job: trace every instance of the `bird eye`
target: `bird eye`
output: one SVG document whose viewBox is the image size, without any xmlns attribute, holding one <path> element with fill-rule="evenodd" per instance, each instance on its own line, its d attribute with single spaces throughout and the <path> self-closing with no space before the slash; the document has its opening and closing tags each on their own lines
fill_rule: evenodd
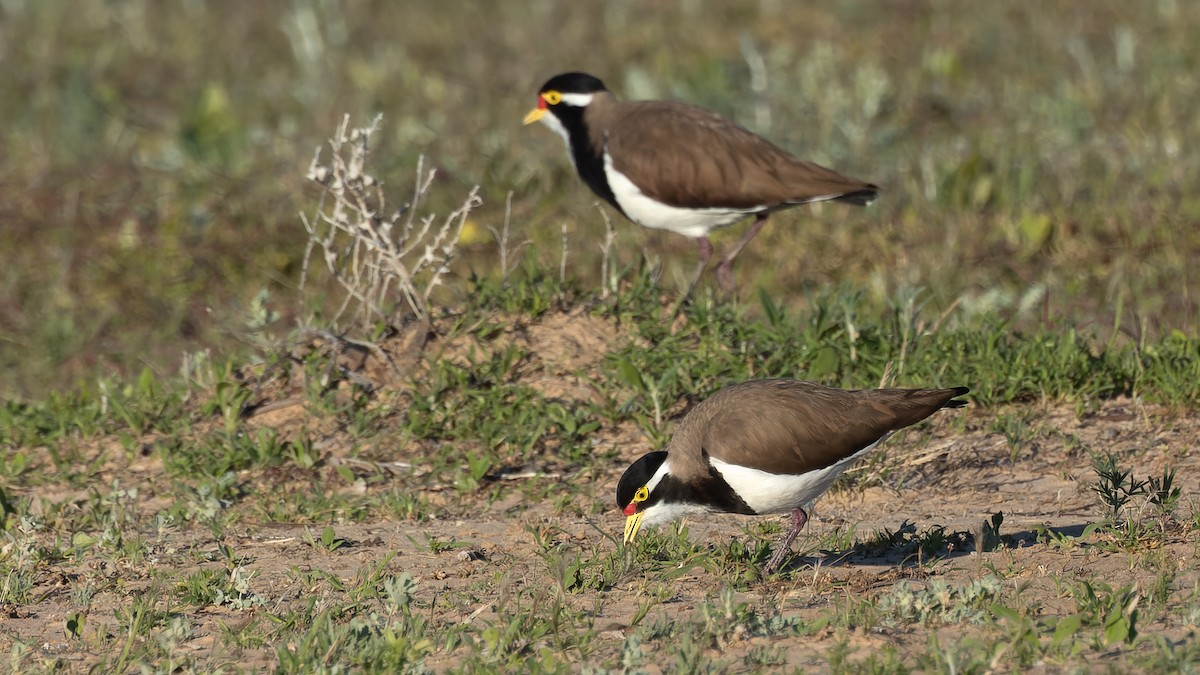
<svg viewBox="0 0 1200 675">
<path fill-rule="evenodd" d="M 642 502 L 648 500 L 649 490 L 644 486 L 637 490 L 633 498 L 633 502 Z"/>
<path fill-rule="evenodd" d="M 548 105 L 555 105 L 561 103 L 563 97 L 559 91 L 546 91 L 542 96 Z"/>
</svg>

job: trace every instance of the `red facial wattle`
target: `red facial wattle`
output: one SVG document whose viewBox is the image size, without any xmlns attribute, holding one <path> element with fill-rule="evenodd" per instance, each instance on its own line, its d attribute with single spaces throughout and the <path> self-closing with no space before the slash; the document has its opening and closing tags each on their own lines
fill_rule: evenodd
<svg viewBox="0 0 1200 675">
<path fill-rule="evenodd" d="M 623 509 L 624 515 L 628 517 L 634 515 L 636 512 L 636 502 L 632 502 Z"/>
</svg>

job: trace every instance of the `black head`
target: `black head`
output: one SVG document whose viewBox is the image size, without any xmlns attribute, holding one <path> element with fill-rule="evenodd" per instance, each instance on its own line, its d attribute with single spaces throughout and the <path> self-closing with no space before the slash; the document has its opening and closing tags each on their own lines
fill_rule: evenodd
<svg viewBox="0 0 1200 675">
<path fill-rule="evenodd" d="M 606 96 L 606 86 L 599 79 L 585 73 L 571 72 L 557 75 L 549 79 L 540 89 L 537 98 L 537 106 L 524 117 L 523 123 L 527 125 L 536 122 L 541 122 L 563 138 L 579 175 L 596 194 L 620 210 L 606 176 L 602 148 L 597 147 L 585 121 L 585 115 L 596 98 Z"/>
<path fill-rule="evenodd" d="M 619 481 L 617 489 L 617 503 L 626 517 L 624 540 L 627 544 L 634 539 L 641 525 L 652 526 L 669 522 L 686 514 L 699 511 L 720 511 L 745 514 L 755 513 L 733 490 L 714 468 L 710 468 L 709 474 L 684 482 L 663 469 L 668 455 L 667 451 L 655 451 L 642 456 L 627 469 Z"/>
<path fill-rule="evenodd" d="M 539 94 L 554 91 L 563 94 L 586 94 L 607 91 L 603 81 L 589 74 L 578 72 L 570 72 L 557 75 L 549 79 L 539 90 Z"/>
<path fill-rule="evenodd" d="M 585 114 L 596 98 L 604 96 L 607 90 L 601 80 L 585 73 L 572 72 L 557 75 L 549 79 L 541 88 L 537 97 L 537 105 L 523 119 L 524 125 L 541 122 L 563 138 L 577 171 L 586 184 L 598 195 L 620 210 L 605 173 L 602 149 L 596 146 L 585 121 Z"/>
<path fill-rule="evenodd" d="M 625 471 L 618 484 L 616 497 L 618 508 L 624 509 L 632 502 L 636 492 L 647 484 L 667 458 L 667 451 L 655 451 L 647 454 L 638 459 Z"/>
</svg>

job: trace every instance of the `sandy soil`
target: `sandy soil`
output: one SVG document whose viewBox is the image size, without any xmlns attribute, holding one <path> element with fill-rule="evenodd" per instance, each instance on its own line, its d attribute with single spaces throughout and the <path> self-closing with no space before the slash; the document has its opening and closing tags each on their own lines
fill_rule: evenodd
<svg viewBox="0 0 1200 675">
<path fill-rule="evenodd" d="M 1067 405 L 1033 405 L 997 410 L 967 410 L 966 432 L 955 431 L 951 412 L 916 430 L 896 437 L 879 454 L 852 471 L 852 484 L 819 500 L 813 520 L 797 544 L 791 579 L 750 583 L 737 596 L 753 603 L 773 602 L 788 616 L 817 617 L 841 599 L 885 594 L 903 579 L 924 584 L 930 577 L 961 585 L 999 569 L 1047 614 L 1073 611 L 1073 602 L 1056 587 L 1055 577 L 1101 578 L 1111 585 L 1149 584 L 1153 572 L 1131 563 L 1139 558 L 1096 545 L 1062 549 L 1036 541 L 1035 528 L 1045 525 L 1074 535 L 1102 517 L 1091 487 L 1095 480 L 1088 453 L 1111 450 L 1142 477 L 1176 466 L 1188 515 L 1200 490 L 1197 449 L 1200 445 L 1200 417 L 1117 399 L 1080 418 Z M 194 632 L 179 648 L 213 666 L 268 668 L 274 664 L 274 645 L 266 644 L 231 653 L 225 635 L 310 599 L 341 601 L 339 592 L 305 573 L 317 570 L 349 583 L 394 552 L 386 570 L 411 573 L 418 581 L 417 598 L 435 625 L 489 621 L 499 599 L 516 589 L 553 586 L 553 573 L 535 545 L 530 525 L 555 533 L 564 554 L 613 549 L 596 527 L 620 536 L 621 516 L 611 505 L 616 482 L 625 465 L 650 448 L 636 428 L 602 429 L 596 442 L 618 446 L 621 460 L 587 469 L 589 485 L 572 513 L 557 512 L 549 500 L 529 502 L 527 483 L 571 480 L 571 476 L 532 475 L 487 484 L 461 516 L 421 522 L 376 520 L 334 524 L 347 545 L 329 554 L 304 541 L 325 524 L 266 523 L 243 512 L 219 542 L 203 527 L 152 528 L 152 514 L 169 503 L 170 483 L 155 452 L 128 458 L 114 438 L 85 443 L 84 457 L 95 467 L 99 491 L 114 478 L 140 489 L 134 500 L 149 554 L 137 565 L 87 551 L 74 558 L 38 562 L 31 603 L 0 605 L 0 652 L 9 652 L 17 639 L 72 670 L 85 668 L 122 640 L 114 613 L 134 597 L 199 568 L 226 569 L 218 545 L 229 546 L 252 577 L 252 587 L 266 602 L 258 609 L 236 610 L 223 606 L 173 607 L 193 621 Z M 593 395 L 585 374 L 617 337 L 617 328 L 585 314 L 551 315 L 536 324 L 509 330 L 504 339 L 524 342 L 542 356 L 522 374 L 548 396 L 582 401 Z M 965 539 L 938 564 L 922 566 L 893 554 L 820 550 L 819 543 L 831 530 L 852 527 L 859 542 L 880 530 L 896 531 L 907 520 L 919 533 L 941 525 L 951 532 L 977 533 L 982 522 L 998 511 L 1004 514 L 1005 547 L 981 554 Z M 644 579 L 635 572 L 603 591 L 566 594 L 568 604 L 591 612 L 603 643 L 617 653 L 640 604 L 646 601 Z M 783 649 L 791 666 L 819 669 L 837 641 L 829 630 L 802 638 L 735 638 L 713 650 L 714 657 L 735 658 L 764 643 Z M 918 652 L 926 648 L 930 629 L 945 643 L 979 631 L 969 624 L 856 631 L 851 641 L 866 654 L 884 644 Z M 346 444 L 326 422 L 305 419 L 302 406 L 284 407 L 258 415 L 250 424 L 271 426 L 285 433 L 325 433 L 323 471 L 333 471 Z M 686 614 L 722 588 L 723 579 L 697 566 L 673 581 L 675 594 L 649 613 Z M 1198 583 L 1195 534 L 1182 527 L 1161 546 L 1178 565 L 1175 589 L 1191 589 Z M 746 536 L 746 517 L 714 515 L 687 520 L 691 538 L 702 545 Z M 95 586 L 84 640 L 71 639 L 64 629 L 68 616 L 79 610 L 71 592 L 85 582 Z M 1020 415 L 1036 431 L 1014 456 L 1006 437 L 992 430 L 999 415 Z M 276 480 L 279 490 L 311 489 L 311 474 L 240 475 L 251 485 Z M 38 495 L 83 509 L 87 495 L 39 487 Z M 444 359 L 463 354 L 470 345 L 433 342 L 425 347 Z M 1143 632 L 1159 630 L 1170 639 L 1186 639 L 1187 625 L 1142 626 Z M 436 554 L 423 544 L 430 533 L 462 546 Z M 401 475 L 354 489 L 383 492 L 409 479 Z M 426 664 L 433 669 L 454 665 L 459 653 L 436 653 Z M 38 546 L 48 548 L 71 533 L 32 534 Z M 427 492 L 433 504 L 444 490 Z"/>
</svg>

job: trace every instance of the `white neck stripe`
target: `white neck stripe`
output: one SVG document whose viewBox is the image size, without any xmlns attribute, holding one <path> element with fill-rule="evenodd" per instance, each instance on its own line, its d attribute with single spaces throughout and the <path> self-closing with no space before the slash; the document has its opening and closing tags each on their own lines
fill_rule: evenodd
<svg viewBox="0 0 1200 675">
<path fill-rule="evenodd" d="M 574 93 L 562 93 L 562 103 L 568 105 L 578 107 L 584 107 L 590 104 L 594 98 L 594 94 Z"/>
<path fill-rule="evenodd" d="M 657 486 L 665 477 L 669 472 L 669 456 L 659 467 L 646 484 L 648 492 L 652 493 Z"/>
</svg>

